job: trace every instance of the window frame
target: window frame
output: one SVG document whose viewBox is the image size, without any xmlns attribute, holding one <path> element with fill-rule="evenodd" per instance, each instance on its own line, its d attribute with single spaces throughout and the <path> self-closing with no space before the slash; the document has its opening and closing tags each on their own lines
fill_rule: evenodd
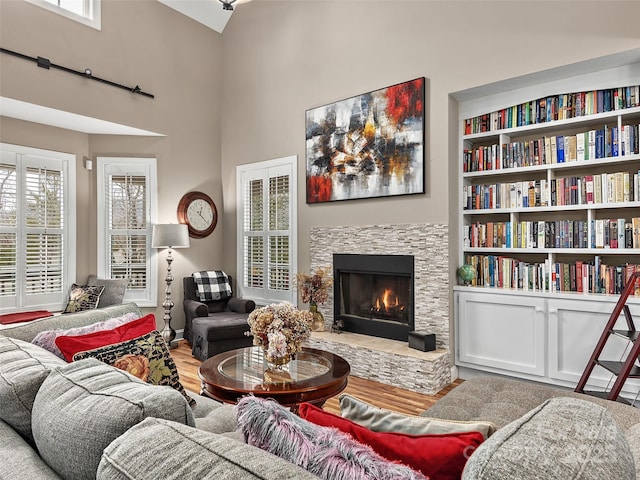
<svg viewBox="0 0 640 480">
<path fill-rule="evenodd" d="M 84 8 L 89 10 L 89 14 L 87 16 L 81 15 L 52 3 L 46 0 L 25 0 L 27 2 L 45 9 L 95 29 L 97 30 L 101 30 L 101 4 L 102 0 L 83 0 L 87 6 Z"/>
<path fill-rule="evenodd" d="M 54 311 L 62 311 L 66 304 L 70 288 L 76 277 L 76 177 L 76 156 L 69 153 L 58 152 L 5 143 L 0 143 L 0 150 L 4 157 L 5 151 L 14 156 L 16 169 L 17 203 L 17 218 L 26 219 L 25 213 L 25 201 L 24 192 L 27 180 L 25 173 L 28 168 L 38 168 L 52 162 L 60 164 L 60 171 L 63 177 L 63 209 L 60 216 L 63 220 L 62 233 L 62 266 L 61 287 L 60 291 L 37 295 L 31 294 L 27 295 L 27 289 L 25 281 L 26 271 L 26 238 L 28 226 L 24 223 L 17 223 L 15 228 L 16 234 L 16 291 L 14 296 L 0 297 L 0 313 L 4 313 L 24 309 L 40 309 Z M 13 227 L 4 227 L 2 231 L 8 231 Z"/>
<path fill-rule="evenodd" d="M 237 289 L 240 297 L 254 300 L 259 305 L 285 301 L 296 304 L 295 275 L 297 271 L 297 155 L 293 155 L 270 160 L 236 166 L 237 224 Z M 289 264 L 290 268 L 289 289 L 285 291 L 269 290 L 269 262 L 268 258 L 269 246 L 268 212 L 269 179 L 277 176 L 288 169 L 289 180 L 289 235 Z M 245 235 L 244 224 L 245 207 L 244 198 L 244 182 L 261 178 L 265 187 L 263 191 L 263 233 L 265 257 L 264 288 L 247 287 L 245 283 L 244 260 Z M 269 176 L 269 171 L 277 173 Z"/>
<path fill-rule="evenodd" d="M 124 302 L 134 302 L 141 307 L 157 307 L 158 299 L 158 280 L 157 249 L 151 247 L 153 225 L 157 224 L 157 158 L 120 157 L 96 157 L 97 169 L 97 277 L 109 279 L 111 275 L 109 268 L 110 264 L 110 252 L 108 248 L 109 214 L 108 210 L 109 202 L 107 195 L 106 183 L 109 175 L 113 174 L 112 170 L 118 169 L 118 174 L 132 174 L 137 175 L 144 174 L 147 180 L 146 243 L 146 256 L 147 284 L 145 289 L 141 292 L 130 289 L 125 290 Z"/>
</svg>

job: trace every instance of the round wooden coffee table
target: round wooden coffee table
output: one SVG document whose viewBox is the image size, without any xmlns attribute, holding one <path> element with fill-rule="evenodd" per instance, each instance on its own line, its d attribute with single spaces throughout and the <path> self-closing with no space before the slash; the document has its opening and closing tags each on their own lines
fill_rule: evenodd
<svg viewBox="0 0 640 480">
<path fill-rule="evenodd" d="M 339 356 L 322 350 L 305 348 L 288 364 L 280 369 L 269 368 L 261 347 L 253 346 L 221 353 L 210 358 L 201 365 L 198 372 L 201 382 L 201 394 L 222 402 L 235 403 L 244 396 L 250 394 L 265 398 L 273 398 L 281 404 L 295 409 L 300 403 L 307 402 L 321 406 L 327 399 L 341 392 L 347 385 L 350 368 L 348 362 Z"/>
</svg>

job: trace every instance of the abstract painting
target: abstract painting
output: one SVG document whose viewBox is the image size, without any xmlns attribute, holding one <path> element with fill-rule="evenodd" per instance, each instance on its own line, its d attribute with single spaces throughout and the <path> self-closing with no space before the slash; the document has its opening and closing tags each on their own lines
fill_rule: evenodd
<svg viewBox="0 0 640 480">
<path fill-rule="evenodd" d="M 424 118 L 425 78 L 417 79 L 377 90 L 306 111 L 306 195 L 308 204 L 345 200 L 424 193 Z"/>
</svg>

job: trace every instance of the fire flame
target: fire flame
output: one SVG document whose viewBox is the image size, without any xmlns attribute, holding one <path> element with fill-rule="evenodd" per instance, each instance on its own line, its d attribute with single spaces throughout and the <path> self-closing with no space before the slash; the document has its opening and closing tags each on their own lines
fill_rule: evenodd
<svg viewBox="0 0 640 480">
<path fill-rule="evenodd" d="M 385 289 L 383 295 L 382 293 L 382 298 L 378 297 L 375 303 L 375 309 L 379 311 L 383 309 L 387 312 L 390 307 L 397 307 L 399 304 L 398 296 L 395 294 L 395 302 L 393 299 L 393 291 L 389 289 Z"/>
</svg>

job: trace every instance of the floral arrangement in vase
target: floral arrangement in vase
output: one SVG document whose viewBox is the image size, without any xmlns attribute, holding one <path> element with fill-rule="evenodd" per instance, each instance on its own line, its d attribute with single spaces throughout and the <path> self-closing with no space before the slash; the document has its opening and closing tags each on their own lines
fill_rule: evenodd
<svg viewBox="0 0 640 480">
<path fill-rule="evenodd" d="M 301 351 L 303 342 L 310 338 L 312 316 L 310 312 L 299 310 L 290 303 L 285 302 L 278 304 L 273 304 L 257 309 L 250 313 L 248 320 L 253 338 L 253 344 L 261 346 L 264 350 L 267 361 L 273 364 L 280 365 L 288 363 L 293 355 Z"/>
<path fill-rule="evenodd" d="M 302 301 L 311 305 L 323 304 L 327 301 L 329 290 L 334 281 L 328 275 L 330 268 L 328 266 L 323 268 L 318 268 L 312 275 L 300 274 L 296 275 L 296 282 Z"/>
<path fill-rule="evenodd" d="M 309 303 L 311 312 L 313 316 L 312 331 L 324 331 L 324 317 L 318 310 L 317 305 L 325 303 L 328 299 L 329 289 L 333 283 L 333 279 L 328 276 L 330 269 L 329 267 L 320 267 L 312 275 L 302 274 L 296 275 L 296 282 L 301 300 L 305 303 Z"/>
</svg>

